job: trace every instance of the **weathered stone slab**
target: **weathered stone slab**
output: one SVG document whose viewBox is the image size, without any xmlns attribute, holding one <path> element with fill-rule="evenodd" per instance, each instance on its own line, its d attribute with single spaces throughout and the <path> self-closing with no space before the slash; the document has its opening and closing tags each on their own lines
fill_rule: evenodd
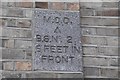
<svg viewBox="0 0 120 80">
<path fill-rule="evenodd" d="M 34 47 L 35 47 L 34 50 L 33 66 L 35 70 L 48 71 L 59 71 L 76 72 L 81 72 L 82 70 L 82 54 L 81 39 L 81 35 L 80 20 L 80 16 L 79 12 L 59 11 L 44 10 L 36 9 L 33 14 L 33 26 Z"/>
</svg>

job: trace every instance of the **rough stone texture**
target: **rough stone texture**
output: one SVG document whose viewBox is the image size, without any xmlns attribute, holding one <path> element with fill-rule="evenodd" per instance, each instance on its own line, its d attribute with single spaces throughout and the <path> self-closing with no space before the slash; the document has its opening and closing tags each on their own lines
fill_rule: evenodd
<svg viewBox="0 0 120 80">
<path fill-rule="evenodd" d="M 60 38 L 57 42 L 49 38 L 51 40 L 47 41 L 43 39 L 41 40 L 43 41 L 35 41 L 34 46 L 36 47 L 34 53 L 35 53 L 33 57 L 34 58 L 34 62 L 33 67 L 35 70 L 43 70 L 52 71 L 50 70 L 56 71 L 60 71 L 77 72 L 81 72 L 82 70 L 82 50 L 81 52 L 82 47 L 80 42 L 81 38 L 80 33 L 81 35 L 80 31 L 81 29 L 79 24 L 80 21 L 78 15 L 79 17 L 79 13 L 77 12 L 66 12 L 56 11 L 40 10 L 42 11 L 35 10 L 33 15 L 36 15 L 33 18 L 34 21 L 33 26 L 35 26 L 33 30 L 34 31 L 33 36 L 39 35 L 43 36 L 47 35 L 52 36 L 60 36 L 61 40 Z M 44 16 L 48 17 L 49 14 L 53 19 L 55 15 L 56 16 L 60 19 L 58 24 L 55 20 L 54 23 L 49 23 L 53 20 L 50 20 L 50 22 L 44 22 L 43 17 Z M 50 51 L 46 52 L 44 48 L 44 45 L 48 45 L 48 43 L 51 47 L 51 45 L 55 45 L 54 50 L 55 51 Z M 47 61 L 47 59 L 42 62 L 41 60 L 43 55 L 47 56 L 51 55 L 54 58 L 52 62 Z M 61 19 L 65 19 L 64 16 L 69 19 L 66 25 L 66 22 L 61 20 Z M 55 49 L 57 45 L 61 46 L 61 50 L 59 53 L 59 50 Z M 64 53 L 64 49 L 63 51 L 62 46 L 68 46 L 67 50 Z M 68 62 L 66 62 L 63 58 L 64 56 L 64 58 L 68 57 Z M 79 49 L 77 50 L 76 51 L 74 47 L 73 51 L 72 48 L 70 48 L 74 46 Z M 42 50 L 38 49 L 37 45 L 41 45 L 41 48 Z M 68 40 L 68 36 L 72 38 L 69 42 Z M 73 60 L 70 60 L 70 57 L 74 57 Z M 58 30 L 59 27 L 60 33 Z M 41 53 L 38 51 L 39 50 L 41 51 Z M 50 50 L 52 50 L 51 48 Z M 42 14 L 39 14 L 40 13 Z M 58 57 L 60 58 L 57 58 Z"/>
</svg>

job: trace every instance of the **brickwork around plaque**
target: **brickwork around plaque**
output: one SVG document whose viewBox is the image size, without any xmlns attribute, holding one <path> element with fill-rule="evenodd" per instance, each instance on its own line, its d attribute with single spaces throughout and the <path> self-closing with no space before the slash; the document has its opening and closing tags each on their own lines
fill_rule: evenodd
<svg viewBox="0 0 120 80">
<path fill-rule="evenodd" d="M 80 2 L 80 4 L 76 2 L 71 2 L 73 3 L 67 2 L 37 2 L 2 2 L 1 7 L 0 13 L 2 13 L 0 16 L 0 30 L 3 32 L 0 32 L 0 47 L 2 58 L 0 58 L 0 68 L 2 72 L 2 77 L 5 78 L 79 78 L 83 77 L 80 74 L 76 73 L 51 73 L 36 71 L 33 70 L 32 63 L 33 52 L 32 51 L 32 26 L 33 28 L 32 24 L 32 10 L 35 8 L 45 9 L 54 10 L 58 10 L 79 11 L 79 7 L 80 9 L 80 13 L 81 17 L 80 21 L 82 30 L 82 34 L 83 62 L 83 69 L 84 67 L 83 76 L 85 78 L 118 78 L 118 40 L 119 36 L 118 35 L 118 31 L 120 30 L 118 26 L 118 2 Z"/>
</svg>

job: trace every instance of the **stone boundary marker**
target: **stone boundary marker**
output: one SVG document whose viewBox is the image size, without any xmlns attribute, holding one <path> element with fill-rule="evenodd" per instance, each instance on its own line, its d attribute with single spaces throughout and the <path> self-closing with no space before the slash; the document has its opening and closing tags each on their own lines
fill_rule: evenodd
<svg viewBox="0 0 120 80">
<path fill-rule="evenodd" d="M 82 51 L 81 36 L 80 19 L 80 12 L 60 11 L 55 10 L 55 11 L 50 10 L 46 10 L 36 9 L 33 13 L 33 23 L 34 29 L 33 27 L 34 32 L 33 33 L 34 41 L 35 49 L 34 58 L 34 62 L 33 67 L 34 65 L 35 70 L 38 69 L 44 71 L 58 71 L 77 72 L 81 72 L 82 70 Z"/>
</svg>

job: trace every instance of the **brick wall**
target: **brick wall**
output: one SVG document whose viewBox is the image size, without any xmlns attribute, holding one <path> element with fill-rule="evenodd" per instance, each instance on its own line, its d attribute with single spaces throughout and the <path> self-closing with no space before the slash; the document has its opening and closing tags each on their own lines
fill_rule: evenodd
<svg viewBox="0 0 120 80">
<path fill-rule="evenodd" d="M 118 33 L 119 29 L 118 24 L 118 3 L 116 2 L 112 3 L 114 2 L 93 3 L 89 3 L 85 2 L 87 3 L 82 3 L 80 4 L 81 10 L 81 16 L 82 14 L 81 22 L 83 37 L 83 45 L 84 63 L 84 68 L 85 72 L 84 73 L 85 77 L 89 78 L 90 77 L 97 77 L 95 76 L 102 77 L 109 77 L 113 78 L 118 77 Z"/>
<path fill-rule="evenodd" d="M 83 77 L 86 78 L 117 78 L 118 76 L 118 33 L 119 29 L 118 24 L 118 2 L 80 2 L 80 6 L 78 2 L 71 2 L 73 3 L 67 2 L 59 2 L 61 3 L 55 2 L 6 2 L 2 2 L 1 7 L 0 25 L 0 29 L 2 32 L 0 35 L 0 51 L 2 51 L 0 54 L 2 54 L 2 59 L 0 58 L 1 61 L 0 68 L 2 70 L 2 74 L 3 78 L 55 78 L 68 78 L 66 77 L 73 78 L 78 78 L 82 77 L 80 74 L 76 73 L 50 73 L 37 71 L 33 71 L 32 68 L 32 27 L 35 27 L 33 26 L 32 25 L 32 9 L 37 8 L 55 10 L 64 10 L 75 11 L 79 11 L 79 6 L 80 8 L 81 20 L 82 33 L 83 53 L 84 73 Z"/>
</svg>

